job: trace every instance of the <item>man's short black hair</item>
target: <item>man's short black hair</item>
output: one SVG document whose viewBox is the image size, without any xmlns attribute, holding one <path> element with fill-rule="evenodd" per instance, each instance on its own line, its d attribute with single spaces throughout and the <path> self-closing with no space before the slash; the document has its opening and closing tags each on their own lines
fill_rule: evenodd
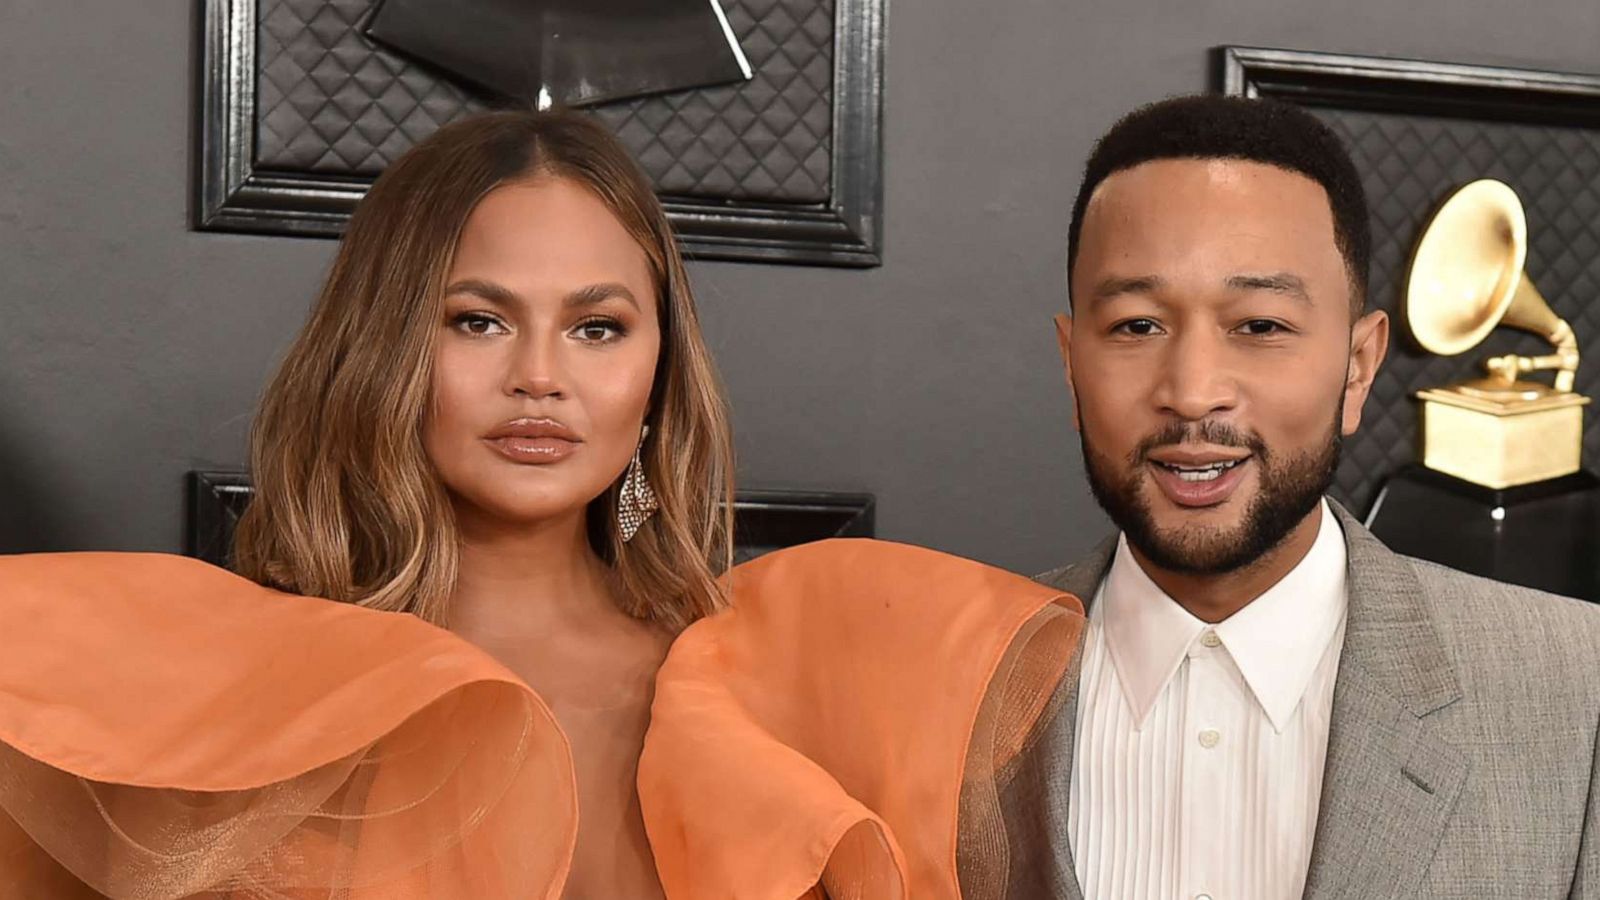
<svg viewBox="0 0 1600 900">
<path fill-rule="evenodd" d="M 1146 162 L 1168 159 L 1235 159 L 1271 165 L 1306 176 L 1323 187 L 1330 201 L 1336 244 L 1345 261 L 1351 285 L 1353 313 L 1364 308 L 1372 241 L 1365 196 L 1358 171 L 1337 135 L 1303 108 L 1279 101 L 1210 95 L 1175 97 L 1142 107 L 1122 118 L 1098 141 L 1089 159 L 1073 208 L 1068 237 L 1068 279 L 1075 266 L 1083 217 L 1093 192 L 1107 177 Z"/>
</svg>

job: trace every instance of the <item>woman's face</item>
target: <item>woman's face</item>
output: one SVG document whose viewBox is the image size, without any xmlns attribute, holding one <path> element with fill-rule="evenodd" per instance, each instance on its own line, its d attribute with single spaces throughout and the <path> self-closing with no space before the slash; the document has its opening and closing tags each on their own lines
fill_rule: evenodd
<svg viewBox="0 0 1600 900">
<path fill-rule="evenodd" d="M 598 197 L 578 183 L 557 177 L 540 177 L 499 187 L 486 195 L 466 220 L 446 286 L 435 348 L 431 407 L 423 423 L 423 445 L 466 526 L 474 521 L 524 524 L 579 513 L 623 473 L 640 440 L 661 342 L 655 284 L 645 252 Z"/>
</svg>

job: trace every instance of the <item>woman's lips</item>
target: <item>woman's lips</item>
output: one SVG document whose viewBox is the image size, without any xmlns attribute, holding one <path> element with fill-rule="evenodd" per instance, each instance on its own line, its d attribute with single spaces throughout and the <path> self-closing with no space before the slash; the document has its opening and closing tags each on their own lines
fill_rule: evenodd
<svg viewBox="0 0 1600 900">
<path fill-rule="evenodd" d="M 579 448 L 580 442 L 554 437 L 527 437 L 507 436 L 487 439 L 488 444 L 503 456 L 516 463 L 539 465 L 554 463 L 567 458 Z"/>
<path fill-rule="evenodd" d="M 1253 458 L 1247 457 L 1209 480 L 1187 480 L 1171 467 L 1154 462 L 1149 463 L 1155 482 L 1164 495 L 1175 505 L 1192 508 L 1200 508 L 1218 505 L 1230 498 L 1243 479 L 1247 468 L 1253 464 Z"/>
<path fill-rule="evenodd" d="M 485 436 L 485 441 L 505 458 L 517 463 L 539 465 L 554 463 L 566 458 L 576 451 L 583 442 L 576 433 L 560 422 L 547 418 L 519 418 L 503 423 Z"/>
</svg>

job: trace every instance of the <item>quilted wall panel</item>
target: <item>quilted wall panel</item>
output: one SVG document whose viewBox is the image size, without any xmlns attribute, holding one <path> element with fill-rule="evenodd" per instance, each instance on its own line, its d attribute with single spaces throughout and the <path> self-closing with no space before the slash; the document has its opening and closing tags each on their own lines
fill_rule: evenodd
<svg viewBox="0 0 1600 900">
<path fill-rule="evenodd" d="M 746 84 L 677 93 L 593 107 L 591 112 L 614 129 L 664 196 L 822 204 L 831 197 L 831 172 L 834 0 L 724 0 L 724 10 L 755 72 Z M 492 107 L 492 100 L 465 91 L 432 71 L 373 45 L 360 30 L 378 0 L 259 0 L 257 38 L 256 164 L 261 170 L 373 177 L 407 148 L 446 122 Z"/>
<path fill-rule="evenodd" d="M 1590 396 L 1600 396 L 1600 130 L 1337 109 L 1311 108 L 1345 140 L 1364 179 L 1375 234 L 1369 305 L 1389 310 L 1394 328 L 1389 355 L 1376 381 L 1359 432 L 1346 441 L 1344 459 L 1335 481 L 1334 496 L 1364 514 L 1385 478 L 1400 467 L 1420 459 L 1416 390 L 1479 375 L 1483 358 L 1505 352 L 1528 354 L 1547 352 L 1540 338 L 1499 328 L 1482 345 L 1457 357 L 1437 357 L 1417 347 L 1400 317 L 1401 294 L 1412 248 L 1433 209 L 1453 188 L 1477 178 L 1494 177 L 1513 186 L 1527 209 L 1530 243 L 1526 271 L 1554 309 L 1575 328 L 1583 356 L 1576 389 Z M 1584 455 L 1591 468 L 1600 460 L 1600 417 L 1592 407 L 1585 414 Z"/>
</svg>

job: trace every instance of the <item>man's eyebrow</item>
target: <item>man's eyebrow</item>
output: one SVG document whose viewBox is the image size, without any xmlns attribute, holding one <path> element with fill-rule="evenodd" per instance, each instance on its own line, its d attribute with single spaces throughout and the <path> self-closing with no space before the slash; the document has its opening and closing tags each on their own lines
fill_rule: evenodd
<svg viewBox="0 0 1600 900">
<path fill-rule="evenodd" d="M 1310 298 L 1303 279 L 1286 271 L 1265 275 L 1235 275 L 1228 278 L 1225 283 L 1231 289 L 1243 291 L 1264 291 L 1284 295 L 1309 304 Z"/>
<path fill-rule="evenodd" d="M 1097 283 L 1091 293 L 1091 300 L 1103 300 L 1124 294 L 1150 294 L 1156 292 L 1163 284 L 1162 280 L 1155 276 L 1138 276 L 1134 277 L 1109 277 Z"/>
<path fill-rule="evenodd" d="M 445 296 L 467 293 L 475 295 L 481 298 L 503 306 L 508 306 L 514 303 L 516 299 L 515 294 L 503 286 L 478 279 L 469 278 L 456 281 L 450 284 L 445 291 Z"/>
<path fill-rule="evenodd" d="M 614 297 L 624 300 L 634 306 L 636 310 L 640 308 L 640 304 L 630 289 L 621 283 L 608 282 L 588 285 L 568 294 L 564 302 L 567 307 L 591 306 Z"/>
</svg>

